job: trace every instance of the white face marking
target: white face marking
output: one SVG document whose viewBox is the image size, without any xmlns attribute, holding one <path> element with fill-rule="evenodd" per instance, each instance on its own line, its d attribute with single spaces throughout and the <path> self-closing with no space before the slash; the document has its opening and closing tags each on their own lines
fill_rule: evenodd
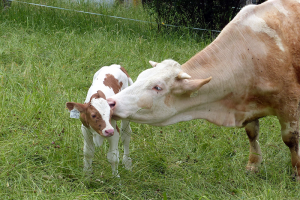
<svg viewBox="0 0 300 200">
<path fill-rule="evenodd" d="M 109 121 L 110 121 L 110 107 L 106 100 L 102 98 L 97 98 L 99 99 L 93 98 L 91 101 L 91 105 L 95 107 L 101 116 L 104 121 L 105 121 L 106 125 L 106 126 L 102 131 L 105 136 L 105 130 L 112 129 L 113 129 Z"/>
</svg>

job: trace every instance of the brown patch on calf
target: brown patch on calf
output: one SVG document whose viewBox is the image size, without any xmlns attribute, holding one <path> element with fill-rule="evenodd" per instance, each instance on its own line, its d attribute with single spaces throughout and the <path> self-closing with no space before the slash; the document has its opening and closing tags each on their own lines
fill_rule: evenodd
<svg viewBox="0 0 300 200">
<path fill-rule="evenodd" d="M 80 119 L 83 125 L 87 128 L 89 128 L 89 125 L 86 118 L 86 114 L 84 113 L 80 113 Z"/>
<path fill-rule="evenodd" d="M 86 123 L 87 125 L 92 127 L 96 132 L 103 136 L 102 131 L 106 126 L 106 124 L 104 120 L 102 119 L 101 115 L 95 107 L 90 104 L 89 105 L 85 112 L 83 116 L 83 118 L 85 114 Z M 90 123 L 87 123 L 88 122 Z"/>
<path fill-rule="evenodd" d="M 121 71 L 125 73 L 128 78 L 130 77 L 128 73 L 125 69 L 125 68 L 121 66 L 120 69 Z"/>
<path fill-rule="evenodd" d="M 90 99 L 90 103 L 93 98 L 99 99 L 97 98 L 102 98 L 106 100 L 106 97 L 104 93 L 100 90 L 98 90 L 97 93 L 93 94 Z"/>
<path fill-rule="evenodd" d="M 103 84 L 108 87 L 113 89 L 114 93 L 117 94 L 121 89 L 123 85 L 123 83 L 118 81 L 118 79 L 116 79 L 113 75 L 109 74 L 106 74 L 106 78 L 104 79 Z"/>
</svg>

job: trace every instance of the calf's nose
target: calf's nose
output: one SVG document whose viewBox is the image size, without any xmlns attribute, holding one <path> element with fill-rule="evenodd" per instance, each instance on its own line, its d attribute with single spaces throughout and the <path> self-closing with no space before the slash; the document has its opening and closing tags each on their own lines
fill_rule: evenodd
<svg viewBox="0 0 300 200">
<path fill-rule="evenodd" d="M 107 137 L 113 136 L 114 132 L 114 129 L 108 129 L 104 131 L 106 132 L 105 133 Z"/>
</svg>

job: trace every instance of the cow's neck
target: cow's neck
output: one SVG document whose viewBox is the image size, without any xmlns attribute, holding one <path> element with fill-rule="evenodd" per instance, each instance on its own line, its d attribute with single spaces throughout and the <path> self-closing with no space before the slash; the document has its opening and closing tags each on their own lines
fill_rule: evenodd
<svg viewBox="0 0 300 200">
<path fill-rule="evenodd" d="M 224 31 L 221 42 L 218 38 L 215 41 L 184 64 L 182 66 L 183 71 L 191 75 L 193 79 L 206 78 L 212 76 L 212 80 L 201 88 L 197 97 L 185 98 L 186 103 L 180 105 L 185 105 L 184 112 L 178 115 L 178 117 L 186 115 L 192 116 L 192 118 L 199 118 L 206 119 L 218 125 L 229 126 L 243 126 L 250 117 L 257 113 L 247 113 L 247 105 L 243 101 L 251 83 L 254 72 L 249 61 L 249 66 L 245 66 L 245 59 L 252 59 L 247 55 L 248 45 L 238 32 L 233 35 L 226 35 L 226 31 Z M 234 43 L 238 40 L 238 44 Z"/>
</svg>

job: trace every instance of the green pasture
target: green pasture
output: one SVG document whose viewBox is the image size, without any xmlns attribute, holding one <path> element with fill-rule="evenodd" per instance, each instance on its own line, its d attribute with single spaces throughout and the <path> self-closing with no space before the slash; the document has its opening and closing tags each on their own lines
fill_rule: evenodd
<svg viewBox="0 0 300 200">
<path fill-rule="evenodd" d="M 114 64 L 121 64 L 135 80 L 139 73 L 150 67 L 148 60 L 160 61 L 170 58 L 183 63 L 210 43 L 214 36 L 208 32 L 201 32 L 179 29 L 157 29 L 157 25 L 151 24 L 40 7 L 13 2 L 11 8 L 5 11 L 0 11 L 0 193 L 0 199 L 133 199 L 194 199 L 198 200 L 233 199 L 296 199 L 300 199 L 299 183 L 293 181 L 290 159 L 290 152 L 281 140 L 279 123 L 275 117 L 268 117 L 260 120 L 260 142 L 263 154 L 263 163 L 258 174 L 246 173 L 245 168 L 248 160 L 249 144 L 244 129 L 218 127 L 204 120 L 195 120 L 164 127 L 155 127 L 141 124 L 131 123 L 133 132 L 130 147 L 133 169 L 129 172 L 119 165 L 120 178 L 112 178 L 110 165 L 106 159 L 107 143 L 97 149 L 93 165 L 94 171 L 92 178 L 86 178 L 83 173 L 83 139 L 80 129 L 80 120 L 71 119 L 65 105 L 67 101 L 83 102 L 95 72 L 102 66 Z M 68 7 L 74 9 L 151 21 L 149 14 L 140 7 L 134 8 L 127 8 L 122 5 L 117 5 L 112 8 L 106 8 L 87 5 L 66 4 L 57 2 L 52 5 Z M 123 156 L 123 147 L 120 142 L 120 155 Z"/>
</svg>

